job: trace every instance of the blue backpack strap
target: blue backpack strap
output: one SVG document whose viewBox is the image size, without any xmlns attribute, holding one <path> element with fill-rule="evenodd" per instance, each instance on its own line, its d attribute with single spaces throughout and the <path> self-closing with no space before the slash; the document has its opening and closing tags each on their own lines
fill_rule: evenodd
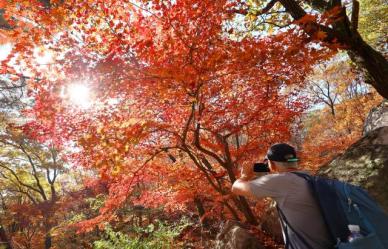
<svg viewBox="0 0 388 249">
<path fill-rule="evenodd" d="M 278 206 L 276 204 L 276 207 L 279 217 L 281 227 L 284 240 L 285 244 L 285 249 L 293 249 L 291 243 L 290 245 L 290 240 L 288 234 L 288 230 L 284 220 L 283 219 L 281 212 Z"/>
<path fill-rule="evenodd" d="M 289 227 L 292 231 L 304 245 L 307 249 L 314 249 L 300 234 L 296 232 L 288 221 L 286 217 L 280 208 L 279 208 L 277 204 L 276 206 L 279 216 L 281 220 L 281 226 L 283 230 L 285 238 L 285 248 L 288 249 L 292 249 L 294 248 L 288 235 L 288 229 Z"/>
<path fill-rule="evenodd" d="M 305 179 L 309 183 L 311 191 L 319 206 L 325 223 L 327 227 L 333 243 L 334 244 L 338 243 L 338 240 L 346 242 L 350 233 L 348 229 L 348 221 L 342 205 L 338 196 L 333 186 L 333 180 L 327 179 L 320 177 L 312 176 L 306 173 L 298 172 L 291 172 L 294 174 Z"/>
</svg>

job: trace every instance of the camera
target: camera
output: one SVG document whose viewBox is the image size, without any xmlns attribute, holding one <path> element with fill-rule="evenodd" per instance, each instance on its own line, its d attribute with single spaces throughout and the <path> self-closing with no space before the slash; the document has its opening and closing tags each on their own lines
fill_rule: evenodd
<svg viewBox="0 0 388 249">
<path fill-rule="evenodd" d="M 256 172 L 270 172 L 269 165 L 268 167 L 268 162 L 264 162 L 262 163 L 255 163 L 253 166 L 253 171 Z"/>
</svg>

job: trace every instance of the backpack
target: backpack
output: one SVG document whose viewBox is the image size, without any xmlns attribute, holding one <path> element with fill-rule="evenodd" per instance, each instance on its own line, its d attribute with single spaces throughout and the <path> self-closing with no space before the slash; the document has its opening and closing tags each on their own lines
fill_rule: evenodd
<svg viewBox="0 0 388 249">
<path fill-rule="evenodd" d="M 384 211 L 369 195 L 365 190 L 360 187 L 349 184 L 341 181 L 315 176 L 300 172 L 291 172 L 307 180 L 310 188 L 321 210 L 321 212 L 333 242 L 333 248 L 342 249 L 388 249 L 388 216 Z M 348 224 L 359 225 L 363 237 L 347 242 L 350 234 Z M 290 228 L 305 245 L 308 248 L 314 249 L 304 241 L 303 236 L 297 235 L 288 222 L 282 211 L 278 209 L 283 229 L 285 223 L 287 228 Z M 287 234 L 286 237 L 286 248 L 289 248 L 287 244 Z"/>
</svg>

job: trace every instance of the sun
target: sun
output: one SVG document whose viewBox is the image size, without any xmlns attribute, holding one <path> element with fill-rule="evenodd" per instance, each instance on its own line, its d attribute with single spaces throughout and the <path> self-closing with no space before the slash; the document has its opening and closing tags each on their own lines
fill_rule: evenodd
<svg viewBox="0 0 388 249">
<path fill-rule="evenodd" d="M 83 109 L 86 109 L 91 107 L 92 103 L 91 95 L 91 91 L 89 87 L 87 85 L 80 83 L 74 83 L 67 86 L 67 95 L 71 103 Z"/>
</svg>

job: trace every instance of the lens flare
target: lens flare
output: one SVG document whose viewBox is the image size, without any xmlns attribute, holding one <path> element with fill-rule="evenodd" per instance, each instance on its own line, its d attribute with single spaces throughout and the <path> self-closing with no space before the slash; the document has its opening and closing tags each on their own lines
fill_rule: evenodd
<svg viewBox="0 0 388 249">
<path fill-rule="evenodd" d="M 75 83 L 68 86 L 67 91 L 68 97 L 71 102 L 77 106 L 84 109 L 90 108 L 92 104 L 91 95 L 91 91 L 89 87 L 84 84 L 79 83 Z"/>
</svg>

